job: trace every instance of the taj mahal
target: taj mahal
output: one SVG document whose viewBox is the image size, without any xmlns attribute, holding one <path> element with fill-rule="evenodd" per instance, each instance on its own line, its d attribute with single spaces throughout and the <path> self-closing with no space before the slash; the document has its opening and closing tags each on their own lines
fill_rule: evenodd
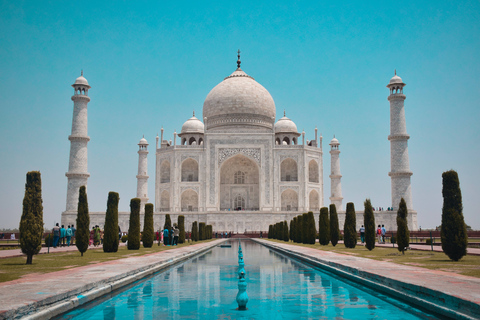
<svg viewBox="0 0 480 320">
<path fill-rule="evenodd" d="M 185 216 L 185 226 L 188 231 L 194 221 L 203 222 L 212 225 L 213 231 L 252 232 L 267 231 L 269 225 L 281 221 L 290 221 L 293 217 L 312 210 L 317 221 L 320 208 L 335 203 L 339 216 L 339 225 L 342 230 L 345 214 L 342 193 L 340 162 L 340 143 L 334 136 L 326 147 L 331 157 L 331 166 L 328 176 L 324 176 L 323 159 L 324 153 L 322 136 L 318 137 L 316 127 L 314 137 L 307 138 L 304 132 L 299 132 L 295 123 L 287 115 L 289 109 L 280 111 L 282 116 L 276 122 L 277 112 L 274 100 L 268 91 L 252 77 L 241 69 L 240 51 L 238 52 L 237 69 L 209 92 L 203 104 L 203 114 L 199 118 L 194 113 L 183 125 L 180 133 L 173 132 L 174 141 L 164 139 L 164 129 L 155 142 L 155 182 L 154 199 L 149 202 L 148 183 L 149 176 L 148 165 L 149 144 L 144 137 L 138 142 L 138 159 L 137 192 L 129 197 L 141 198 L 142 209 L 147 202 L 154 203 L 154 226 L 156 230 L 163 227 L 165 214 L 169 214 L 175 223 L 179 214 Z M 375 211 L 375 224 L 384 224 L 391 229 L 396 228 L 396 211 L 401 198 L 405 199 L 409 211 L 408 222 L 410 230 L 417 230 L 417 213 L 412 208 L 411 175 L 408 153 L 408 135 L 406 129 L 403 88 L 405 84 L 396 73 L 389 83 L 390 122 L 391 170 L 388 174 L 391 180 L 391 206 L 393 210 Z M 89 177 L 87 166 L 88 123 L 87 106 L 90 99 L 88 92 L 91 88 L 82 72 L 73 85 L 74 91 L 72 98 L 74 105 L 69 159 L 66 210 L 62 214 L 62 225 L 76 223 L 79 187 L 86 184 Z M 105 212 L 90 212 L 90 224 L 103 226 L 105 222 Z M 128 230 L 130 212 L 119 212 L 119 225 L 122 230 Z M 324 198 L 324 179 L 330 179 L 331 192 L 327 202 Z M 357 209 L 357 230 L 363 223 L 363 206 Z"/>
</svg>

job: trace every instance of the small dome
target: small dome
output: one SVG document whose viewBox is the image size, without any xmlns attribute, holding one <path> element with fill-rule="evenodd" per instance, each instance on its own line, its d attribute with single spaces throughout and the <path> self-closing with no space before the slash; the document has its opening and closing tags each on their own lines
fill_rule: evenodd
<svg viewBox="0 0 480 320">
<path fill-rule="evenodd" d="M 143 137 L 142 138 L 139 142 L 138 145 L 148 145 L 148 144 L 147 140 Z"/>
<path fill-rule="evenodd" d="M 295 124 L 292 120 L 288 118 L 284 115 L 284 117 L 283 117 L 276 122 L 274 126 L 275 133 L 298 133 L 297 128 Z"/>
<path fill-rule="evenodd" d="M 395 74 L 391 79 L 389 83 L 390 84 L 403 84 L 403 82 L 401 78 L 399 76 Z"/>
<path fill-rule="evenodd" d="M 189 119 L 182 125 L 181 134 L 188 133 L 204 133 L 204 125 L 199 119 L 195 117 L 194 113 L 193 116 Z"/>
<path fill-rule="evenodd" d="M 334 145 L 338 145 L 336 146 L 340 145 L 339 141 L 334 137 L 331 141 L 329 145 L 333 146 Z"/>
<path fill-rule="evenodd" d="M 88 87 L 88 83 L 87 79 L 82 76 L 81 76 L 77 78 L 74 84 L 77 85 L 87 85 Z"/>
</svg>

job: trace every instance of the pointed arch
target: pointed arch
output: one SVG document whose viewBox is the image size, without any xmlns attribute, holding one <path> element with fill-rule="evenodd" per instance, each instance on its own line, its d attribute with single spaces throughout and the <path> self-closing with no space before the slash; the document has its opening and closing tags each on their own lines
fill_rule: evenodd
<svg viewBox="0 0 480 320">
<path fill-rule="evenodd" d="M 163 190 L 160 197 L 160 211 L 170 211 L 170 194 L 167 190 Z"/>
<path fill-rule="evenodd" d="M 314 212 L 318 212 L 319 210 L 319 195 L 317 191 L 316 190 L 312 190 L 309 195 L 309 207 L 310 211 Z"/>
<path fill-rule="evenodd" d="M 191 158 L 189 158 L 182 162 L 181 173 L 181 181 L 184 182 L 197 182 L 198 180 L 198 162 Z"/>
<path fill-rule="evenodd" d="M 291 158 L 287 158 L 281 162 L 281 181 L 298 181 L 298 173 L 297 162 Z"/>
<path fill-rule="evenodd" d="M 186 189 L 181 195 L 181 211 L 198 211 L 198 193 L 191 189 Z"/>
<path fill-rule="evenodd" d="M 168 160 L 164 160 L 161 164 L 160 169 L 160 177 L 161 183 L 169 183 L 170 181 L 170 163 Z"/>
<path fill-rule="evenodd" d="M 297 192 L 291 189 L 286 189 L 288 190 L 283 191 L 281 195 L 281 207 L 282 211 L 298 211 L 298 196 Z"/>
<path fill-rule="evenodd" d="M 318 164 L 315 160 L 311 160 L 308 167 L 309 169 L 309 182 L 316 183 L 320 182 L 319 181 L 319 171 Z"/>
</svg>

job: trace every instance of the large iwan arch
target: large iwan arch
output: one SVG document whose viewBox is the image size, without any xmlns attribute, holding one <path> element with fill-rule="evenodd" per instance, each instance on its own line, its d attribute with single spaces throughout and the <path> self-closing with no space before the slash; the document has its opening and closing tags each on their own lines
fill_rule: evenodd
<svg viewBox="0 0 480 320">
<path fill-rule="evenodd" d="M 223 162 L 220 171 L 220 210 L 259 210 L 260 200 L 259 171 L 259 167 L 255 161 L 241 154 L 234 156 Z"/>
</svg>

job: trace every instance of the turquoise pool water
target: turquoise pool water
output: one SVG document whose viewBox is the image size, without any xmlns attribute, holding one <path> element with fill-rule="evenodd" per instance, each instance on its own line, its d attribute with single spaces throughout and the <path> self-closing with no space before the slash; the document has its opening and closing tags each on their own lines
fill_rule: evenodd
<svg viewBox="0 0 480 320">
<path fill-rule="evenodd" d="M 238 311 L 235 299 L 238 291 L 238 241 L 232 241 L 232 248 L 216 248 L 204 254 L 114 293 L 93 303 L 85 305 L 59 317 L 59 319 L 363 319 L 439 319 L 433 315 L 365 288 L 357 284 L 343 281 L 337 277 L 284 256 L 251 241 L 242 241 L 249 300 L 246 311 Z"/>
</svg>

